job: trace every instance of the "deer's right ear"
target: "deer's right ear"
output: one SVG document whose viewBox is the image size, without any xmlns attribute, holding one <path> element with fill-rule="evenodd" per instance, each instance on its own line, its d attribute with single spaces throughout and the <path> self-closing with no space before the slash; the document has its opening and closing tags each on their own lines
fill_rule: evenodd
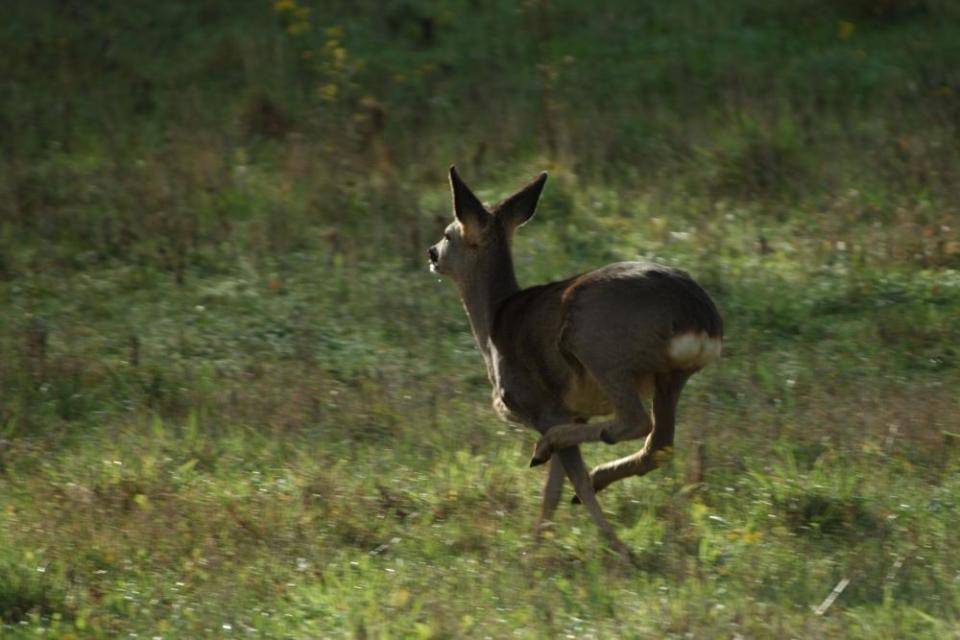
<svg viewBox="0 0 960 640">
<path fill-rule="evenodd" d="M 482 204 L 460 177 L 455 167 L 451 165 L 449 174 L 453 200 L 454 214 L 458 221 L 467 229 L 480 230 L 485 226 L 490 216 Z"/>
</svg>

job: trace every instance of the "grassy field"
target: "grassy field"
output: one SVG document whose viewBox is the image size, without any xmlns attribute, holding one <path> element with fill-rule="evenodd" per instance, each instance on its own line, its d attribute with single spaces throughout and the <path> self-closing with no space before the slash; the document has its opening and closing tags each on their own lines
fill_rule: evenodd
<svg viewBox="0 0 960 640">
<path fill-rule="evenodd" d="M 0 31 L 0 636 L 74 638 L 505 638 L 960 638 L 960 11 L 948 0 L 865 0 L 613 2 L 466 0 L 73 3 L 13 2 Z M 666 468 L 605 490 L 600 501 L 641 566 L 626 567 L 607 549 L 583 508 L 563 504 L 546 542 L 531 540 L 544 472 L 526 468 L 536 434 L 494 418 L 485 371 L 453 287 L 426 271 L 426 251 L 451 215 L 445 170 L 453 161 L 484 200 L 495 201 L 545 169 L 551 176 L 537 215 L 518 235 L 515 251 L 520 284 L 542 283 L 620 259 L 655 259 L 690 271 L 713 294 L 727 322 L 724 358 L 692 380 L 681 402 L 676 455 Z M 587 447 L 591 465 L 630 452 L 628 445 Z M 814 611 L 843 580 L 847 586 L 825 611 Z"/>
</svg>

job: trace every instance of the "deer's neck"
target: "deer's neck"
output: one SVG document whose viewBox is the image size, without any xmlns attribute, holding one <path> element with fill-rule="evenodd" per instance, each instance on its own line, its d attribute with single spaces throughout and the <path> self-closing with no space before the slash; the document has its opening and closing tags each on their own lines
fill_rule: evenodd
<svg viewBox="0 0 960 640">
<path fill-rule="evenodd" d="M 519 290 L 509 249 L 505 248 L 501 254 L 492 256 L 490 261 L 477 270 L 473 277 L 461 285 L 461 296 L 474 336 L 486 362 L 491 381 L 495 381 L 497 377 L 495 370 L 496 363 L 495 350 L 491 337 L 496 312 L 502 302 L 511 295 Z"/>
</svg>

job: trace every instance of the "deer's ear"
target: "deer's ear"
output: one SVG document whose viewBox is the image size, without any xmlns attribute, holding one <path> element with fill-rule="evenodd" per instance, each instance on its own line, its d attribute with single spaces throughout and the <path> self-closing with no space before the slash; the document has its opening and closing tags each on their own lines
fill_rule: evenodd
<svg viewBox="0 0 960 640">
<path fill-rule="evenodd" d="M 494 212 L 509 229 L 515 229 L 528 221 L 534 214 L 540 196 L 547 178 L 547 172 L 542 172 L 536 179 L 503 201 L 495 208 Z"/>
<path fill-rule="evenodd" d="M 449 174 L 453 200 L 454 213 L 457 220 L 468 230 L 477 231 L 485 227 L 488 222 L 489 214 L 482 204 L 460 177 L 455 167 L 451 165 Z"/>
</svg>

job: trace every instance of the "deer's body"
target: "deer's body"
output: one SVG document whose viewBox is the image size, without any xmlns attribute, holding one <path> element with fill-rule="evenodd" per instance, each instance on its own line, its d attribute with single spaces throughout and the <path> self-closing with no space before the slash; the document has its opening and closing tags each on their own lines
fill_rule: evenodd
<svg viewBox="0 0 960 640">
<path fill-rule="evenodd" d="M 504 300 L 495 312 L 491 343 L 495 408 L 502 417 L 529 424 L 537 424 L 544 409 L 566 413 L 575 421 L 613 413 L 611 398 L 593 372 L 611 369 L 623 370 L 642 400 L 654 397 L 656 375 L 677 372 L 695 372 L 719 356 L 721 328 L 718 313 L 706 293 L 684 272 L 650 263 L 626 262 L 614 264 L 567 280 L 521 290 Z"/>
<path fill-rule="evenodd" d="M 455 280 L 493 385 L 493 406 L 501 417 L 528 425 L 542 433 L 530 466 L 553 459 L 544 492 L 540 524 L 549 519 L 558 502 L 565 472 L 596 522 L 620 551 L 625 551 L 596 502 L 595 492 L 624 477 L 645 474 L 658 466 L 662 453 L 672 447 L 676 405 L 688 377 L 720 356 L 723 321 L 707 293 L 683 271 L 650 263 L 626 262 L 614 264 L 562 281 L 520 289 L 514 276 L 510 247 L 513 231 L 533 214 L 546 175 L 488 212 L 451 169 L 456 221 L 448 227 L 444 240 L 430 249 L 431 267 Z M 646 445 L 636 454 L 599 466 L 588 474 L 578 448 L 581 443 L 601 440 L 608 443 L 646 437 Z M 644 400 L 652 400 L 655 424 L 643 406 Z M 588 424 L 590 417 L 613 415 L 609 420 Z"/>
</svg>

